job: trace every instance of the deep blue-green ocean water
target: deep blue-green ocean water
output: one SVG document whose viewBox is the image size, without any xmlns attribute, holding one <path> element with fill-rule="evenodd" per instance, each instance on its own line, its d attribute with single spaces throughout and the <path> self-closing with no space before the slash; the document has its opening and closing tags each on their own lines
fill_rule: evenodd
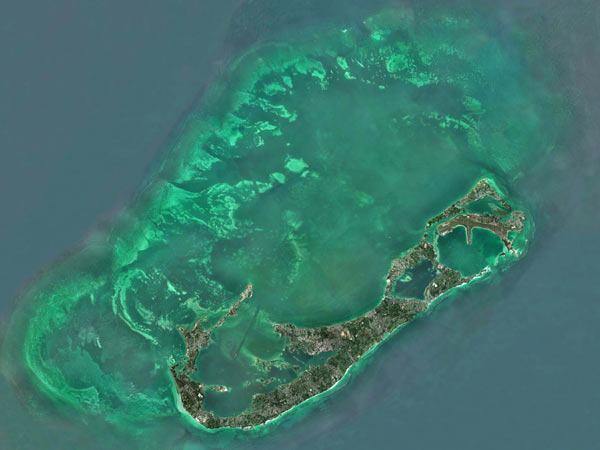
<svg viewBox="0 0 600 450">
<path fill-rule="evenodd" d="M 600 7 L 594 1 L 512 1 L 490 3 L 489 12 L 498 22 L 527 28 L 560 80 L 561 94 L 567 99 L 569 119 L 554 150 L 513 186 L 534 207 L 536 230 L 527 255 L 502 276 L 459 292 L 385 342 L 345 386 L 311 408 L 286 418 L 266 435 L 208 434 L 185 428 L 178 419 L 166 419 L 142 430 L 142 441 L 120 433 L 99 418 L 82 423 L 49 407 L 37 414 L 26 406 L 11 384 L 0 377 L 0 449 L 131 448 L 152 442 L 156 448 L 362 449 L 366 448 L 453 449 L 592 449 L 598 446 L 597 418 L 600 413 L 599 375 L 600 315 L 597 260 L 600 244 L 597 234 L 600 198 L 599 132 L 600 106 Z M 356 1 L 246 1 L 212 1 L 149 5 L 143 2 L 97 4 L 62 0 L 42 5 L 4 5 L 0 20 L 0 58 L 3 70 L 0 86 L 0 194 L 3 212 L 0 222 L 0 306 L 3 319 L 11 312 L 14 299 L 35 274 L 102 226 L 106 218 L 123 207 L 176 133 L 178 118 L 187 111 L 226 62 L 252 44 L 274 34 L 357 17 L 390 2 Z M 488 31 L 501 35 L 504 27 Z"/>
</svg>

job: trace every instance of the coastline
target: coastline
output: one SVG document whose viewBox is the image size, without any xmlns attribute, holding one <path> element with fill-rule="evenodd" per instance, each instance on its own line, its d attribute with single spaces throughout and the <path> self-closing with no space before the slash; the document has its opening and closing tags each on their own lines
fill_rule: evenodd
<svg viewBox="0 0 600 450">
<path fill-rule="evenodd" d="M 177 383 L 173 383 L 177 397 L 177 408 L 184 417 L 193 423 L 193 426 L 212 433 L 221 430 L 240 429 L 244 431 L 251 430 L 262 430 L 266 431 L 293 412 L 298 412 L 298 408 L 304 405 L 307 410 L 322 398 L 326 398 L 342 386 L 346 385 L 353 374 L 367 363 L 369 359 L 381 345 L 407 325 L 424 316 L 429 314 L 442 302 L 473 283 L 481 283 L 502 272 L 514 262 L 525 255 L 533 227 L 533 221 L 522 211 L 518 211 L 514 214 L 523 214 L 521 228 L 516 231 L 517 236 L 521 238 L 515 249 L 513 239 L 503 242 L 504 251 L 496 256 L 493 266 L 488 264 L 481 269 L 477 274 L 462 278 L 462 282 L 453 286 L 429 300 L 424 300 L 427 304 L 425 310 L 417 313 L 408 320 L 400 324 L 390 331 L 385 333 L 380 340 L 373 344 L 352 363 L 347 367 L 340 379 L 326 389 L 306 399 L 262 423 L 243 426 L 234 426 L 224 425 L 216 427 L 208 427 L 192 416 L 184 407 Z M 430 220 L 424 228 L 425 233 L 420 244 L 401 253 L 397 261 L 407 257 L 423 244 L 427 248 L 427 232 L 431 224 L 435 224 L 434 239 L 432 243 L 434 258 L 438 258 L 440 253 L 437 246 L 439 234 L 437 227 L 442 223 L 448 223 L 456 216 L 455 207 L 464 207 L 479 198 L 496 195 L 507 204 L 515 203 L 512 198 L 506 198 L 504 192 L 498 188 L 494 179 L 488 174 L 480 179 L 467 193 L 453 203 L 435 218 L 434 223 Z M 332 326 L 347 323 L 365 316 L 364 314 L 347 321 L 327 325 Z M 378 304 L 382 304 L 386 299 L 388 288 Z M 486 184 L 493 189 L 491 193 L 485 188 Z M 389 273 L 386 283 L 390 284 Z M 273 323 L 276 329 L 278 324 Z M 368 312 L 374 311 L 377 307 Z"/>
</svg>

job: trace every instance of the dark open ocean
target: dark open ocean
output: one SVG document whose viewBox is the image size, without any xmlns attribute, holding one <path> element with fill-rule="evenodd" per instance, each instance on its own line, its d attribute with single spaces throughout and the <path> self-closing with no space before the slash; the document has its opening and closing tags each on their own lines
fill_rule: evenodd
<svg viewBox="0 0 600 450">
<path fill-rule="evenodd" d="M 48 415 L 48 407 L 38 415 L 26 407 L 9 382 L 0 376 L 0 449 L 126 448 L 141 447 L 189 449 L 217 448 L 314 449 L 594 449 L 599 447 L 600 380 L 600 345 L 599 228 L 600 212 L 600 3 L 592 0 L 490 1 L 489 15 L 529 30 L 555 73 L 568 107 L 568 118 L 555 149 L 512 186 L 534 209 L 536 230 L 527 255 L 498 277 L 457 293 L 386 341 L 340 390 L 313 406 L 286 419 L 264 436 L 222 433 L 210 434 L 187 428 L 176 418 L 162 420 L 135 438 L 119 433 L 99 419 L 81 423 L 64 412 Z M 16 296 L 39 271 L 76 246 L 125 206 L 148 172 L 153 170 L 178 130 L 178 121 L 195 103 L 207 85 L 233 57 L 259 40 L 328 22 L 351 20 L 395 1 L 223 0 L 160 2 L 82 2 L 59 0 L 52 2 L 4 2 L 0 10 L 0 198 L 0 314 L 3 319 L 12 311 Z M 419 3 L 481 6 L 482 1 L 443 2 L 438 0 Z M 554 133 L 557 123 L 545 123 L 543 129 Z M 502 27 L 489 33 L 503 33 Z"/>
</svg>

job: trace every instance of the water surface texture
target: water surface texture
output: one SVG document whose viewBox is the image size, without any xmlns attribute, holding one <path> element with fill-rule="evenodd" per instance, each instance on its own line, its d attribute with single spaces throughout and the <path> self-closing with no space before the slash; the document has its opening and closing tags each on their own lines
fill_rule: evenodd
<svg viewBox="0 0 600 450">
<path fill-rule="evenodd" d="M 1 369 L 29 409 L 43 416 L 58 415 L 99 436 L 113 433 L 142 447 L 200 448 L 227 445 L 283 445 L 288 434 L 300 448 L 299 429 L 307 427 L 317 434 L 319 417 L 334 415 L 333 422 L 346 422 L 340 414 L 356 385 L 371 402 L 385 402 L 382 394 L 368 395 L 373 386 L 387 359 L 402 360 L 402 346 L 431 347 L 440 331 L 423 324 L 441 319 L 442 327 L 459 327 L 455 339 L 482 326 L 470 324 L 475 296 L 500 301 L 541 250 L 552 226 L 557 223 L 549 204 L 562 204 L 560 184 L 539 184 L 544 175 L 571 156 L 565 143 L 576 119 L 567 90 L 562 87 L 559 62 L 554 63 L 534 30 L 509 20 L 491 7 L 423 3 L 359 8 L 339 19 L 326 12 L 249 44 L 241 44 L 236 56 L 226 60 L 194 109 L 185 115 L 130 205 L 115 215 L 108 226 L 42 273 L 23 291 L 5 323 Z M 536 231 L 522 262 L 477 285 L 451 293 L 447 306 L 406 328 L 354 370 L 340 389 L 292 412 L 281 422 L 253 431 L 227 430 L 211 433 L 192 425 L 179 403 L 169 369 L 186 351 L 178 326 L 191 327 L 200 316 L 216 322 L 229 308 L 249 282 L 255 287 L 252 302 L 242 306 L 239 316 L 215 332 L 214 343 L 197 357 L 195 378 L 203 383 L 233 386 L 232 392 L 207 394 L 206 406 L 220 416 L 240 413 L 257 389 L 249 381 L 261 376 L 254 361 L 272 359 L 283 347 L 272 327 L 272 321 L 310 327 L 343 322 L 366 313 L 380 302 L 390 261 L 419 240 L 426 221 L 465 193 L 482 177 L 493 177 L 517 209 L 525 210 Z M 470 276 L 495 263 L 503 243 L 488 230 L 474 229 L 470 245 L 461 227 L 439 239 L 440 261 Z M 401 374 L 401 396 L 418 405 L 423 380 L 434 380 L 428 359 L 412 364 L 389 363 Z M 430 279 L 429 268 L 418 266 L 406 281 L 411 296 L 419 297 Z M 500 207 L 491 199 L 470 206 L 477 213 Z M 246 5 L 237 17 L 248 18 L 261 8 Z M 283 382 L 295 376 L 283 366 L 277 378 Z M 265 4 L 263 12 L 284 8 Z M 402 404 L 403 415 L 411 412 L 409 405 Z M 456 343 L 455 353 L 468 351 Z M 494 330 L 507 327 L 505 319 Z"/>
</svg>

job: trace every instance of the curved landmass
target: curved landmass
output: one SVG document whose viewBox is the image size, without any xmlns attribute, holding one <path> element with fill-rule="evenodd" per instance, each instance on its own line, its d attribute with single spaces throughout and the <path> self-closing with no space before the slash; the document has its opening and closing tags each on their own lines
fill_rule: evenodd
<svg viewBox="0 0 600 450">
<path fill-rule="evenodd" d="M 455 227 L 462 226 L 467 230 L 468 244 L 471 244 L 471 230 L 475 228 L 488 229 L 501 238 L 506 250 L 497 256 L 506 257 L 508 252 L 516 256 L 520 250 L 513 248 L 513 240 L 508 237 L 511 232 L 514 236 L 522 231 L 526 215 L 519 211 L 511 211 L 511 206 L 503 200 L 487 179 L 483 179 L 465 196 L 428 222 L 420 243 L 400 257 L 392 261 L 386 277 L 386 288 L 382 299 L 378 306 L 360 317 L 343 323 L 313 328 L 303 328 L 288 324 L 274 324 L 273 329 L 286 340 L 284 351 L 312 355 L 329 354 L 325 361 L 300 373 L 296 379 L 269 392 L 254 396 L 250 407 L 239 415 L 228 417 L 219 417 L 204 408 L 204 397 L 207 386 L 190 379 L 198 352 L 211 344 L 211 335 L 215 329 L 223 325 L 226 319 L 236 314 L 240 303 L 252 295 L 252 284 L 248 285 L 239 298 L 215 326 L 204 329 L 202 325 L 205 318 L 199 320 L 191 330 L 179 328 L 187 344 L 186 357 L 171 368 L 183 406 L 188 413 L 199 423 L 208 428 L 235 427 L 248 428 L 264 424 L 305 401 L 333 387 L 344 375 L 367 351 L 381 342 L 396 329 L 427 309 L 435 300 L 455 287 L 464 285 L 483 275 L 490 266 L 484 267 L 479 274 L 465 277 L 459 271 L 439 263 L 437 243 L 438 237 L 451 232 Z M 393 295 L 393 286 L 408 271 L 415 268 L 425 261 L 429 262 L 435 275 L 425 289 L 423 299 L 397 297 Z M 469 213 L 464 209 L 470 204 L 486 197 L 501 201 L 504 209 L 485 214 Z"/>
<path fill-rule="evenodd" d="M 2 371 L 34 405 L 52 406 L 74 416 L 97 415 L 135 432 L 141 424 L 175 416 L 199 428 L 258 426 L 334 385 L 362 355 L 449 290 L 496 273 L 523 250 L 532 220 L 516 210 L 530 211 L 516 183 L 551 152 L 560 129 L 561 105 L 551 69 L 524 32 L 474 10 L 427 5 L 387 9 L 346 23 L 325 23 L 252 46 L 223 70 L 172 138 L 165 156 L 128 208 L 93 233 L 84 244 L 39 275 L 25 290 L 7 322 L 0 360 Z"/>
</svg>

